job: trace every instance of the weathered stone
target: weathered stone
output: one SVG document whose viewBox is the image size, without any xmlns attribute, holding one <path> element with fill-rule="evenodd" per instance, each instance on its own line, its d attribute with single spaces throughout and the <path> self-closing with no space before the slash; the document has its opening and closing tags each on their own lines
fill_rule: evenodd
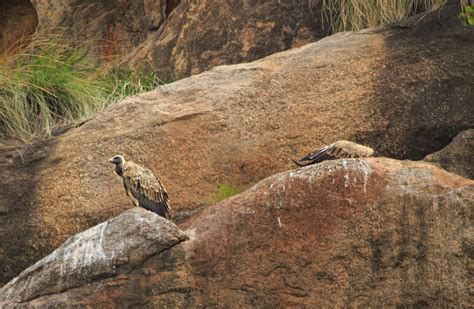
<svg viewBox="0 0 474 309">
<path fill-rule="evenodd" d="M 142 0 L 136 1 L 114 0 L 101 1 L 79 0 L 54 1 L 50 0 L 4 0 L 7 14 L 5 31 L 0 30 L 0 46 L 2 41 L 1 33 L 8 38 L 3 40 L 6 45 L 11 44 L 11 39 L 34 32 L 39 21 L 37 32 L 40 36 L 65 35 L 68 43 L 89 47 L 88 59 L 99 61 L 104 60 L 115 64 L 121 61 L 123 67 L 135 69 L 139 67 L 154 70 L 162 80 L 174 80 L 198 73 L 218 65 L 253 61 L 274 53 L 307 44 L 330 34 L 331 28 L 323 20 L 322 0 L 278 1 L 263 0 L 258 1 L 204 0 L 197 1 L 187 0 Z M 10 10 L 13 6 L 20 9 Z M 420 11 L 425 7 L 419 5 Z"/>
<path fill-rule="evenodd" d="M 20 304 L 8 296 L 2 305 L 7 308 L 36 307 L 148 307 L 291 308 L 357 307 L 370 308 L 419 307 L 442 308 L 472 308 L 470 265 L 474 241 L 471 215 L 474 204 L 474 181 L 447 172 L 427 163 L 376 158 L 332 161 L 282 173 L 266 179 L 245 192 L 207 209 L 184 226 L 190 238 L 168 250 L 154 248 L 143 254 L 139 248 L 130 251 L 143 255 L 152 254 L 144 263 L 124 264 L 108 278 L 95 278 L 92 282 L 51 294 L 44 292 L 55 288 L 55 280 L 44 284 L 36 294 L 42 296 Z M 26 284 L 47 275 L 50 268 L 10 282 L 2 291 L 26 291 Z M 129 213 L 129 219 L 116 227 L 127 235 L 120 239 L 126 243 L 139 237 L 129 223 L 140 225 Z M 95 232 L 91 246 L 100 248 L 100 225 L 88 233 Z M 56 265 L 61 265 L 61 258 L 56 256 Z M 175 226 L 160 224 L 158 229 Z M 53 279 L 61 274 L 53 272 Z"/>
<path fill-rule="evenodd" d="M 115 62 L 132 51 L 125 62 L 131 67 L 151 65 L 163 79 L 172 79 L 181 78 L 217 65 L 251 61 L 279 51 L 314 41 L 326 35 L 329 28 L 324 29 L 321 21 L 320 0 L 313 0 L 301 2 L 249 1 L 239 2 L 224 0 L 215 1 L 161 0 L 151 0 L 129 1 L 121 0 L 99 1 L 79 0 L 55 1 L 23 0 L 6 0 L 10 7 L 22 2 L 29 5 L 28 10 L 33 12 L 36 19 L 33 30 L 38 26 L 38 35 L 43 36 L 54 34 L 65 35 L 72 44 L 85 44 L 90 47 L 89 55 L 91 59 Z M 15 29 L 20 30 L 30 18 L 21 18 L 22 26 Z M 22 14 L 28 11 L 24 10 L 17 11 Z M 10 35 L 13 31 L 8 31 L 4 33 Z"/>
<path fill-rule="evenodd" d="M 288 158 L 297 157 L 319 146 L 341 139 L 353 140 L 374 148 L 378 155 L 399 158 L 420 159 L 448 144 L 459 131 L 474 126 L 473 71 L 474 28 L 466 29 L 457 21 L 458 7 L 454 5 L 422 16 L 400 29 L 391 27 L 335 35 L 309 45 L 273 55 L 252 63 L 221 67 L 159 88 L 143 95 L 132 97 L 112 106 L 86 123 L 46 142 L 7 152 L 0 151 L 0 205 L 3 213 L 0 217 L 0 253 L 2 282 L 8 281 L 33 262 L 46 255 L 72 235 L 118 214 L 132 205 L 124 193 L 120 179 L 114 173 L 107 159 L 118 153 L 149 168 L 161 178 L 169 193 L 176 220 L 180 222 L 203 208 L 220 183 L 228 183 L 246 188 L 266 177 L 293 166 Z"/>
<path fill-rule="evenodd" d="M 239 63 L 253 61 L 274 53 L 315 41 L 329 34 L 329 27 L 322 26 L 321 0 L 287 1 L 243 1 L 221 0 L 202 0 L 198 2 L 190 0 L 182 0 L 160 29 L 152 35 L 134 51 L 129 54 L 123 62 L 124 67 L 152 69 L 164 80 L 175 80 L 194 74 L 202 72 L 218 65 Z"/>
<path fill-rule="evenodd" d="M 38 25 L 38 18 L 35 9 L 29 0 L 9 0 L 0 2 L 0 53 L 7 51 L 11 52 L 20 45 L 25 43 L 28 39 L 27 37 L 32 35 L 35 32 Z"/>
<path fill-rule="evenodd" d="M 424 158 L 424 161 L 432 163 L 449 171 L 474 180 L 474 128 L 460 133 L 453 139 L 451 143 L 439 151 L 429 155 Z"/>
<path fill-rule="evenodd" d="M 86 45 L 90 46 L 89 57 L 97 59 L 115 61 L 132 50 L 145 40 L 150 32 L 160 26 L 166 18 L 166 0 L 145 0 L 133 1 L 117 0 L 101 1 L 79 0 L 54 1 L 48 0 L 31 0 L 36 9 L 39 21 L 38 32 L 39 36 L 64 35 L 70 39 L 68 43 Z"/>
<path fill-rule="evenodd" d="M 52 253 L 24 271 L 0 290 L 0 300 L 23 302 L 45 295 L 63 292 L 73 288 L 76 288 L 91 282 L 117 276 L 132 270 L 137 267 L 151 257 L 171 248 L 186 239 L 186 235 L 173 224 L 151 212 L 140 208 L 135 208 L 76 235 L 67 240 L 64 244 Z"/>
<path fill-rule="evenodd" d="M 217 304 L 221 307 L 231 306 L 237 299 L 246 306 L 261 307 L 292 307 L 305 306 L 309 308 L 332 307 L 369 307 L 376 308 L 420 306 L 425 304 L 431 307 L 465 307 L 472 303 L 469 294 L 468 258 L 473 246 L 471 213 L 474 205 L 474 182 L 442 171 L 425 164 L 408 161 L 381 159 L 342 160 L 282 173 L 267 179 L 243 194 L 205 211 L 191 223 L 188 232 L 196 236 L 188 245 L 193 248 L 192 263 L 197 286 L 204 286 L 208 292 L 203 304 Z"/>
</svg>

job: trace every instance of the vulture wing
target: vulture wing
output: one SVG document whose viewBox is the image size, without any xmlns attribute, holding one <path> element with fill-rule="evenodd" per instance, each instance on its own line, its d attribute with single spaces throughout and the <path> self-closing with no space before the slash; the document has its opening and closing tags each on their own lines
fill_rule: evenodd
<svg viewBox="0 0 474 309">
<path fill-rule="evenodd" d="M 139 206 L 156 213 L 161 216 L 168 219 L 171 219 L 170 210 L 170 206 L 168 193 L 158 177 L 157 177 L 149 170 L 141 167 L 131 162 L 126 162 L 124 168 L 123 179 L 126 192 L 136 206 Z"/>
<path fill-rule="evenodd" d="M 299 160 L 292 160 L 297 166 L 301 167 L 312 164 L 321 162 L 325 160 L 331 159 L 331 155 L 330 154 L 334 149 L 334 144 L 331 144 L 317 150 L 306 155 L 302 158 Z"/>
<path fill-rule="evenodd" d="M 365 146 L 348 141 L 341 140 L 332 144 L 323 147 L 313 152 L 308 154 L 299 160 L 291 160 L 300 167 L 321 162 L 327 160 L 346 158 L 352 158 L 369 157 L 373 156 L 374 151 L 370 148 Z"/>
</svg>

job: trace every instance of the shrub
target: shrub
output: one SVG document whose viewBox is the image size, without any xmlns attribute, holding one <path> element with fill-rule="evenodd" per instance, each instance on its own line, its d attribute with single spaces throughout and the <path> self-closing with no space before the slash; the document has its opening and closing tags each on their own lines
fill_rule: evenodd
<svg viewBox="0 0 474 309">
<path fill-rule="evenodd" d="M 220 202 L 224 200 L 240 193 L 241 189 L 239 187 L 226 183 L 222 183 L 224 184 L 219 184 L 215 193 L 207 199 L 207 204 L 210 205 Z"/>
<path fill-rule="evenodd" d="M 126 96 L 150 90 L 162 82 L 153 75 L 147 76 L 120 71 L 111 72 L 86 59 L 87 49 L 85 45 L 75 48 L 60 43 L 58 38 L 35 38 L 27 48 L 21 48 L 21 44 L 16 44 L 17 48 L 6 52 L 0 55 L 0 139 L 17 139 L 25 142 L 37 135 L 50 135 L 52 130 L 56 126 L 84 119 L 92 115 L 109 104 Z"/>
<path fill-rule="evenodd" d="M 107 82 L 110 88 L 109 93 L 110 97 L 108 99 L 109 102 L 119 100 L 125 97 L 135 95 L 152 90 L 158 86 L 165 83 L 153 72 L 149 73 L 135 72 L 128 70 L 120 70 L 112 70 L 105 73 L 103 77 Z"/>
</svg>

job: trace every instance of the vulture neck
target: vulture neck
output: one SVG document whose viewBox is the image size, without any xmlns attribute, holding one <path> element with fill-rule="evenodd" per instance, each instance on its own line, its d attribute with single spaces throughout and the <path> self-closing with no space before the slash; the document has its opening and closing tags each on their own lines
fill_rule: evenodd
<svg viewBox="0 0 474 309">
<path fill-rule="evenodd" d="M 118 163 L 115 167 L 115 171 L 117 175 L 122 176 L 123 176 L 123 163 L 119 164 Z"/>
</svg>

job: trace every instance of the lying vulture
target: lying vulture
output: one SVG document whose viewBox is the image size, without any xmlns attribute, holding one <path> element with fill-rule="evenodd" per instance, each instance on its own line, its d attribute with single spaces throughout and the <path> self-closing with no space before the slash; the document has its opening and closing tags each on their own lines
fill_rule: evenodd
<svg viewBox="0 0 474 309">
<path fill-rule="evenodd" d="M 148 169 L 140 166 L 132 162 L 126 162 L 123 156 L 117 155 L 112 158 L 109 161 L 115 165 L 115 172 L 117 175 L 122 177 L 125 190 L 127 195 L 132 201 L 135 206 L 144 208 L 153 212 L 167 219 L 171 220 L 170 206 L 168 193 L 158 177 L 157 177 Z"/>
<path fill-rule="evenodd" d="M 350 141 L 341 140 L 331 144 L 323 147 L 315 151 L 308 154 L 299 160 L 292 160 L 297 166 L 301 167 L 321 162 L 327 160 L 346 158 L 355 158 L 370 157 L 374 155 L 374 150 L 370 148 Z"/>
</svg>

